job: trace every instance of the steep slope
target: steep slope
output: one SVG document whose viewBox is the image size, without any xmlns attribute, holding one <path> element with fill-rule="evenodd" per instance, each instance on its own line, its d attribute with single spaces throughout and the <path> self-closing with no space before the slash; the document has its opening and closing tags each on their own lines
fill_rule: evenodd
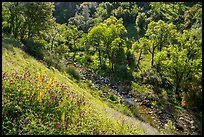
<svg viewBox="0 0 204 137">
<path fill-rule="evenodd" d="M 2 38 L 2 41 L 2 82 L 2 134 L 160 134 L 159 132 L 148 124 L 142 122 L 134 118 L 126 116 L 123 114 L 107 106 L 106 103 L 95 98 L 86 90 L 79 87 L 76 82 L 71 80 L 64 74 L 54 69 L 50 70 L 43 64 L 27 54 L 19 48 L 13 47 L 13 43 L 10 43 Z"/>
</svg>

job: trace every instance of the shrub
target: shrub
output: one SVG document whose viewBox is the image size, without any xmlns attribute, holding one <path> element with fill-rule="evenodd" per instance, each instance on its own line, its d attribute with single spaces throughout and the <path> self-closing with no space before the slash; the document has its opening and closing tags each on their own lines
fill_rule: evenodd
<svg viewBox="0 0 204 137">
<path fill-rule="evenodd" d="M 9 44 L 2 41 L 2 46 L 6 49 L 10 51 L 13 51 L 14 52 L 13 46 Z"/>
<path fill-rule="evenodd" d="M 52 67 L 50 66 L 56 67 L 57 63 L 58 65 L 58 60 L 51 55 L 46 55 L 43 60 L 45 61 L 48 67 Z"/>
<path fill-rule="evenodd" d="M 171 120 L 167 120 L 167 122 L 164 126 L 164 130 L 163 128 L 162 131 L 164 134 L 175 134 L 176 133 L 176 129 Z"/>
<path fill-rule="evenodd" d="M 183 91 L 182 94 L 182 103 L 181 101 L 182 106 L 187 108 L 193 110 L 201 111 L 202 109 L 202 75 L 198 78 L 194 78 L 189 82 L 190 81 L 185 81 L 182 85 L 182 87 L 181 85 Z"/>
<path fill-rule="evenodd" d="M 133 94 L 140 93 L 144 93 L 145 94 L 152 93 L 152 86 L 150 85 L 141 85 L 137 83 L 133 82 L 131 84 L 131 92 L 130 90 L 131 94 L 135 95 Z"/>
<path fill-rule="evenodd" d="M 9 34 L 11 33 L 11 30 L 9 26 L 4 26 L 6 27 L 2 27 L 2 33 Z"/>
<path fill-rule="evenodd" d="M 31 55 L 38 59 L 43 60 L 43 55 L 44 49 L 43 49 L 45 45 L 44 46 L 45 43 L 41 41 L 36 41 L 32 39 L 28 39 L 25 44 L 25 51 Z"/>
<path fill-rule="evenodd" d="M 88 62 L 90 63 L 93 62 L 90 56 L 86 56 L 87 63 Z"/>
<path fill-rule="evenodd" d="M 117 101 L 117 97 L 112 94 L 110 96 L 110 100 L 115 101 Z"/>
<path fill-rule="evenodd" d="M 107 70 L 107 66 L 105 62 L 106 61 L 102 61 L 101 68 L 103 70 Z"/>
<path fill-rule="evenodd" d="M 148 70 L 142 74 L 141 75 L 141 82 L 144 84 L 149 84 L 155 87 L 155 90 L 153 90 L 157 93 L 161 93 L 161 88 L 163 88 L 167 90 L 172 90 L 173 86 L 171 82 L 170 83 L 166 76 L 165 75 L 161 73 L 158 73 L 155 68 L 152 68 Z"/>
<path fill-rule="evenodd" d="M 118 77 L 122 80 L 131 80 L 133 77 L 131 71 L 128 70 L 127 66 L 123 65 L 121 65 L 117 68 L 117 72 L 116 70 Z"/>
<path fill-rule="evenodd" d="M 74 66 L 69 65 L 67 68 L 67 73 L 68 73 L 72 76 L 77 80 L 80 80 L 81 77 L 79 72 L 78 72 Z"/>
</svg>

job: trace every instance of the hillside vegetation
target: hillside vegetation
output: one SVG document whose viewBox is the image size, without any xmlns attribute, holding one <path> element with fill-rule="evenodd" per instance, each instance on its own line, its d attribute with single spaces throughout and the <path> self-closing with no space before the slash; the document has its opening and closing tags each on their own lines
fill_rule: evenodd
<svg viewBox="0 0 204 137">
<path fill-rule="evenodd" d="M 76 82 L 73 81 L 68 78 L 62 73 L 55 69 L 49 69 L 42 63 L 41 63 L 20 49 L 13 46 L 15 44 L 4 39 L 2 41 L 3 50 L 2 71 L 2 122 L 2 134 L 17 134 L 21 135 L 28 134 L 69 134 L 67 135 L 76 134 L 160 134 L 159 132 L 148 124 L 146 124 L 132 117 L 129 117 L 108 107 L 106 103 L 95 98 L 87 91 L 79 87 Z"/>
<path fill-rule="evenodd" d="M 2 91 L 3 111 L 3 134 L 127 134 L 176 134 L 193 135 L 202 134 L 202 2 L 2 2 L 2 30 L 3 58 Z"/>
</svg>

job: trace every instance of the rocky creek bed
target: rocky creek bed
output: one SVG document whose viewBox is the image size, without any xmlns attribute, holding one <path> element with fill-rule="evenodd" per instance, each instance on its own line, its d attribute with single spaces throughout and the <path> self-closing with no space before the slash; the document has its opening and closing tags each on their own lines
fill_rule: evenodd
<svg viewBox="0 0 204 137">
<path fill-rule="evenodd" d="M 157 114 L 157 124 L 159 125 L 155 126 L 160 129 L 161 128 L 167 123 L 167 119 L 168 119 L 174 122 L 173 123 L 177 131 L 184 132 L 186 132 L 186 134 L 193 134 L 195 133 L 202 134 L 202 131 L 195 127 L 194 122 L 192 118 L 193 116 L 186 112 L 187 113 L 181 113 L 177 115 L 176 116 L 168 112 L 168 108 L 160 110 L 157 106 L 153 105 L 152 106 L 151 100 L 145 97 L 143 99 L 131 96 L 129 93 L 122 88 L 122 84 L 119 82 L 111 81 L 108 77 L 104 77 L 95 73 L 91 70 L 82 66 L 82 65 L 76 63 L 72 63 L 77 69 L 80 73 L 81 77 L 81 80 L 87 80 L 91 82 L 91 86 L 94 87 L 100 87 L 98 88 L 105 87 L 109 87 L 108 91 L 104 91 L 103 90 L 104 94 L 109 94 L 111 93 L 118 97 L 118 100 L 122 103 L 126 102 L 130 106 L 144 106 L 148 108 L 149 112 L 147 112 L 147 115 Z M 154 120 L 156 120 L 155 117 Z"/>
</svg>

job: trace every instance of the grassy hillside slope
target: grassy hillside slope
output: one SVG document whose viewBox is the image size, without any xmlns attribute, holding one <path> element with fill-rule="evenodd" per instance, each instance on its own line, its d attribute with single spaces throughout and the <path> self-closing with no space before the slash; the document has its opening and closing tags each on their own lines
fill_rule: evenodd
<svg viewBox="0 0 204 137">
<path fill-rule="evenodd" d="M 132 117 L 129 117 L 111 108 L 104 102 L 95 98 L 86 90 L 79 87 L 75 81 L 73 81 L 66 77 L 67 74 L 63 74 L 55 69 L 49 69 L 42 63 L 36 60 L 20 49 L 12 46 L 18 42 L 13 41 L 12 43 L 9 37 L 8 39 L 2 39 L 2 113 L 2 134 L 160 134 L 159 132 L 148 124 L 142 122 Z"/>
</svg>

